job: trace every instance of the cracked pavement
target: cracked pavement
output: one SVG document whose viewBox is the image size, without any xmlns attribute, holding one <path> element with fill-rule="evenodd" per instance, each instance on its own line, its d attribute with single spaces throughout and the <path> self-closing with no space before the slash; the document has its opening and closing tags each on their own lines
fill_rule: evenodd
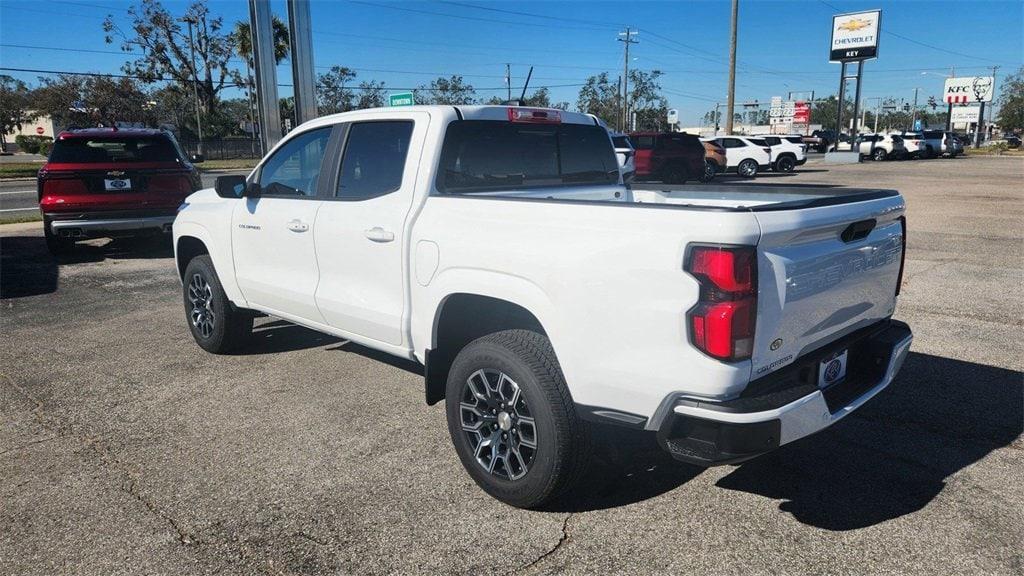
<svg viewBox="0 0 1024 576">
<path fill-rule="evenodd" d="M 915 329 L 913 352 L 893 387 L 832 429 L 740 466 L 705 470 L 671 462 L 644 437 L 603 429 L 603 462 L 591 471 L 581 489 L 549 512 L 513 510 L 489 498 L 470 481 L 450 446 L 441 406 L 426 407 L 417 367 L 271 318 L 259 319 L 253 347 L 246 355 L 219 357 L 203 353 L 187 333 L 170 252 L 159 242 L 92 241 L 58 263 L 47 256 L 38 223 L 0 228 L 0 574 L 236 574 L 955 573 L 1020 574 L 1024 528 L 1024 359 L 1024 229 L 1024 163 L 1020 159 L 974 158 L 836 166 L 809 164 L 791 176 L 766 174 L 754 183 L 817 183 L 898 188 L 908 197 L 908 267 L 897 316 Z"/>
</svg>

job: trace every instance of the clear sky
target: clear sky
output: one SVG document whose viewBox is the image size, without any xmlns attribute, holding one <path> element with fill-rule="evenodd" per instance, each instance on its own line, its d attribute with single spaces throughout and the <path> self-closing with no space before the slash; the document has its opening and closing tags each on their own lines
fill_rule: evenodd
<svg viewBox="0 0 1024 576">
<path fill-rule="evenodd" d="M 384 80 L 389 88 L 412 88 L 441 75 L 461 74 L 484 98 L 503 93 L 505 64 L 512 63 L 513 86 L 521 86 L 530 64 L 535 67 L 531 88 L 549 85 L 554 100 L 575 103 L 579 87 L 588 76 L 606 70 L 616 80 L 623 66 L 623 44 L 615 39 L 627 25 L 639 29 L 639 44 L 631 45 L 630 66 L 664 71 L 662 83 L 671 106 L 679 109 L 683 125 L 695 125 L 702 114 L 726 97 L 730 7 L 729 1 L 675 2 L 543 2 L 505 1 L 409 2 L 312 0 L 314 60 L 319 72 L 335 64 L 355 68 L 360 80 Z M 991 66 L 1000 66 L 997 77 L 1017 70 L 1024 62 L 1024 17 L 1021 0 L 944 2 L 831 0 L 768 1 L 740 0 L 737 101 L 765 100 L 793 92 L 836 93 L 840 65 L 827 63 L 831 16 L 836 13 L 878 8 L 883 10 L 879 57 L 866 65 L 862 98 L 888 96 L 910 99 L 916 86 L 922 102 L 930 95 L 940 97 L 944 77 L 954 66 L 958 75 L 987 75 Z M 118 72 L 124 58 L 117 45 L 105 45 L 101 25 L 107 13 L 126 24 L 128 3 L 117 0 L 0 0 L 0 67 L 89 72 Z M 227 23 L 248 18 L 247 1 L 212 0 L 211 11 L 223 15 Z M 1 71 L 34 84 L 39 74 Z M 285 0 L 272 1 L 274 12 L 286 19 Z M 279 67 L 279 83 L 290 84 L 290 68 Z M 173 13 L 182 13 L 187 2 L 167 1 Z M 281 87 L 281 95 L 290 95 L 290 87 Z"/>
</svg>

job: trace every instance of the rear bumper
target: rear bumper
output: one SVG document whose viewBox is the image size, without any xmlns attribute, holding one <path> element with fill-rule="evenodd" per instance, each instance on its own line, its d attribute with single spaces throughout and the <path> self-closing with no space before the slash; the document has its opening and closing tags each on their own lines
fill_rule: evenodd
<svg viewBox="0 0 1024 576">
<path fill-rule="evenodd" d="M 117 232 L 147 231 L 170 232 L 176 213 L 160 213 L 156 214 L 123 216 L 97 214 L 72 217 L 60 214 L 44 214 L 44 218 L 54 235 L 69 237 L 81 237 L 100 236 L 106 233 Z"/>
<path fill-rule="evenodd" d="M 851 413 L 888 386 L 900 369 L 908 353 L 912 340 L 912 332 L 906 324 L 896 321 L 885 321 L 805 356 L 789 367 L 752 383 L 748 388 L 758 392 L 729 401 L 719 403 L 683 398 L 676 401 L 657 432 L 659 444 L 678 460 L 706 466 L 734 463 L 752 458 L 826 428 Z M 838 349 L 848 349 L 850 355 L 848 373 L 845 379 L 824 389 L 818 389 L 816 365 L 820 358 Z"/>
</svg>

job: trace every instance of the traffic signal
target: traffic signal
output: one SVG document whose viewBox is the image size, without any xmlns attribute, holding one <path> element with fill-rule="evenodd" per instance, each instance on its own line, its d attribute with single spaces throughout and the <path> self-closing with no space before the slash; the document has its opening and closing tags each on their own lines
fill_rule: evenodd
<svg viewBox="0 0 1024 576">
<path fill-rule="evenodd" d="M 905 112 L 909 112 L 911 108 L 911 106 L 909 103 L 905 103 L 903 106 L 903 111 Z"/>
<path fill-rule="evenodd" d="M 930 106 L 933 111 L 937 108 L 937 102 L 935 97 L 933 96 L 929 96 L 928 99 L 928 106 Z"/>
</svg>

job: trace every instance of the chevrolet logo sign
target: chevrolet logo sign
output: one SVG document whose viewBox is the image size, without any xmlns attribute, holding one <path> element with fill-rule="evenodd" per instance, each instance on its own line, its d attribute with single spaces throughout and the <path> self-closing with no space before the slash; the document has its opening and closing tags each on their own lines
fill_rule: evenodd
<svg viewBox="0 0 1024 576">
<path fill-rule="evenodd" d="M 851 31 L 852 32 L 860 30 L 867 27 L 871 25 L 870 21 L 854 18 L 852 18 L 838 27 L 838 29 L 843 30 Z"/>
</svg>

